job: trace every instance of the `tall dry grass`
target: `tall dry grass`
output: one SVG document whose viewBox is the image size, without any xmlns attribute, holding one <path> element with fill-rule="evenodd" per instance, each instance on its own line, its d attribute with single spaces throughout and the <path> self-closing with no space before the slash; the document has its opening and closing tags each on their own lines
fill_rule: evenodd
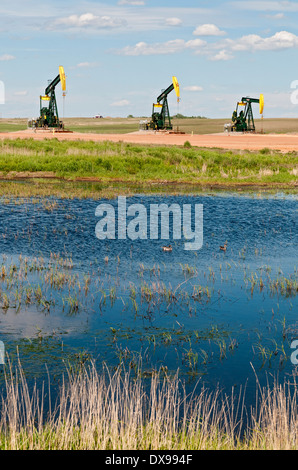
<svg viewBox="0 0 298 470">
<path fill-rule="evenodd" d="M 256 410 L 251 413 L 252 421 L 252 430 L 249 437 L 248 447 L 263 450 L 296 450 L 298 447 L 298 433 L 297 392 L 297 385 L 295 381 L 282 384 L 276 383 L 272 388 L 268 387 L 259 390 L 259 398 L 257 402 Z"/>
<path fill-rule="evenodd" d="M 145 386 L 144 379 L 133 379 L 129 372 L 120 369 L 112 373 L 105 367 L 100 374 L 93 364 L 74 374 L 68 373 L 63 381 L 55 407 L 51 406 L 50 389 L 43 385 L 39 390 L 36 386 L 30 391 L 20 364 L 15 370 L 11 370 L 6 376 L 4 392 L 2 396 L 0 430 L 0 449 L 48 449 L 52 450 L 77 449 L 120 450 L 149 450 L 270 449 L 297 449 L 297 411 L 296 388 L 289 391 L 286 387 L 277 385 L 272 389 L 267 388 L 259 391 L 258 406 L 248 413 L 244 406 L 244 395 L 236 400 L 233 396 L 227 397 L 218 390 L 212 393 L 199 388 L 188 396 L 184 386 L 177 376 L 173 378 L 163 378 L 158 374 L 150 379 L 149 387 Z"/>
</svg>

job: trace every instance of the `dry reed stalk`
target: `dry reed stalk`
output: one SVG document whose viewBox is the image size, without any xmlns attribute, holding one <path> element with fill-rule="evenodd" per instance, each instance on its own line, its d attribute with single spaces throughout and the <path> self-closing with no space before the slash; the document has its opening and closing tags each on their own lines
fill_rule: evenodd
<svg viewBox="0 0 298 470">
<path fill-rule="evenodd" d="M 245 416 L 244 395 L 237 397 L 223 395 L 218 389 L 212 393 L 203 388 L 195 390 L 188 396 L 184 385 L 177 375 L 173 378 L 163 377 L 158 373 L 152 376 L 147 388 L 144 379 L 132 377 L 131 373 L 120 368 L 112 373 L 105 365 L 100 373 L 93 364 L 82 368 L 76 373 L 68 372 L 62 383 L 56 406 L 52 409 L 50 404 L 47 415 L 44 411 L 47 400 L 51 403 L 51 391 L 45 392 L 44 385 L 39 391 L 36 386 L 30 391 L 20 364 L 13 371 L 12 366 L 6 376 L 6 389 L 2 399 L 2 405 L 0 425 L 0 449 L 87 449 L 110 450 L 160 450 L 249 449 L 290 449 L 297 448 L 297 431 L 298 424 L 296 390 L 292 385 L 291 393 L 283 386 L 276 384 L 272 390 L 268 387 L 260 391 L 258 405 L 249 416 Z M 248 419 L 249 424 L 244 430 L 244 418 Z"/>
</svg>

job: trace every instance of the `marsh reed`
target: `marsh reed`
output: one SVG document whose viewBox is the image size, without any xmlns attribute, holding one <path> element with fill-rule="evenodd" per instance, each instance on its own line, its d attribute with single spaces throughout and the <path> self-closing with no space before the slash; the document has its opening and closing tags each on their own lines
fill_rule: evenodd
<svg viewBox="0 0 298 470">
<path fill-rule="evenodd" d="M 298 445 L 297 385 L 280 385 L 276 383 L 274 387 L 258 388 L 255 408 L 247 410 L 244 405 L 244 393 L 240 393 L 238 397 L 228 396 L 217 390 L 210 392 L 198 384 L 197 389 L 188 395 L 183 383 L 177 375 L 171 378 L 157 373 L 146 380 L 134 377 L 122 366 L 113 372 L 105 366 L 99 371 L 93 363 L 83 366 L 74 373 L 67 371 L 61 384 L 55 406 L 52 403 L 50 386 L 44 384 L 40 389 L 35 386 L 29 388 L 20 363 L 14 367 L 7 367 L 5 385 L 1 398 L 0 441 L 0 448 L 4 450 L 11 449 L 48 449 L 52 450 L 79 449 L 120 450 L 221 450 L 236 449 L 240 450 L 267 449 L 296 449 Z"/>
</svg>

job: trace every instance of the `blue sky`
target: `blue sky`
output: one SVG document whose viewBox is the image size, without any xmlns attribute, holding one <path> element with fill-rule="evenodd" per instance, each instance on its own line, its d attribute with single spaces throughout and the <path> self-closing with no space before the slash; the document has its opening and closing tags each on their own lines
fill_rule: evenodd
<svg viewBox="0 0 298 470">
<path fill-rule="evenodd" d="M 178 107 L 174 92 L 169 98 L 171 113 L 181 112 L 186 115 L 202 115 L 212 118 L 230 118 L 236 103 L 243 96 L 259 97 L 262 92 L 265 96 L 264 117 L 298 117 L 298 106 L 291 103 L 291 83 L 298 78 L 298 1 L 244 0 L 230 1 L 170 0 L 114 0 L 105 2 L 98 0 L 39 0 L 11 0 L 0 3 L 0 79 L 5 85 L 5 104 L 0 104 L 0 117 L 37 117 L 39 110 L 39 95 L 43 94 L 48 81 L 58 74 L 59 65 L 64 65 L 67 77 L 67 93 L 64 110 L 65 117 L 92 116 L 99 113 L 105 116 L 150 116 L 153 103 L 161 90 L 169 86 L 173 75 L 177 76 L 181 91 L 181 101 Z M 57 88 L 60 116 L 63 112 L 61 88 Z"/>
</svg>

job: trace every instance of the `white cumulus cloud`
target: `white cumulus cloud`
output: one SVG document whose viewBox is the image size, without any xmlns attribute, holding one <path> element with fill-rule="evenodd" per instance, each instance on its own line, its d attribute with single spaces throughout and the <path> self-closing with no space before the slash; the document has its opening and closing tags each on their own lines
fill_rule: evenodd
<svg viewBox="0 0 298 470">
<path fill-rule="evenodd" d="M 292 33 L 285 31 L 280 31 L 270 37 L 264 38 L 258 35 L 250 35 L 244 36 L 236 41 L 231 40 L 229 41 L 230 49 L 234 51 L 269 51 L 289 49 L 298 47 L 298 36 Z"/>
<path fill-rule="evenodd" d="M 187 41 L 180 39 L 172 40 L 163 43 L 159 43 L 149 44 L 145 42 L 140 42 L 133 46 L 128 46 L 123 49 L 119 52 L 120 54 L 133 56 L 144 55 L 154 55 L 173 54 L 185 51 L 185 50 L 190 49 L 196 50 L 198 48 L 206 46 L 207 42 L 198 39 Z"/>
<path fill-rule="evenodd" d="M 182 20 L 178 18 L 173 17 L 171 18 L 167 18 L 165 22 L 166 25 L 169 26 L 180 26 L 182 24 Z"/>
<path fill-rule="evenodd" d="M 76 65 L 76 68 L 90 68 L 95 67 L 99 64 L 96 62 L 81 62 Z"/>
<path fill-rule="evenodd" d="M 20 91 L 14 92 L 14 96 L 26 96 L 28 95 L 28 91 L 27 91 L 23 90 L 25 91 Z"/>
<path fill-rule="evenodd" d="M 226 61 L 230 60 L 234 58 L 234 56 L 229 53 L 225 50 L 221 50 L 216 54 L 212 56 L 210 56 L 210 60 L 215 61 Z"/>
<path fill-rule="evenodd" d="M 179 39 L 174 39 L 166 42 L 148 43 L 143 41 L 131 46 L 127 46 L 120 50 L 115 51 L 117 54 L 131 56 L 167 55 L 180 54 L 178 53 L 190 52 L 196 55 L 201 55 L 206 57 L 212 61 L 226 61 L 231 60 L 235 57 L 236 53 L 247 52 L 255 53 L 261 51 L 281 51 L 289 49 L 298 49 L 298 36 L 293 33 L 286 31 L 280 31 L 271 36 L 263 37 L 256 34 L 247 35 L 236 39 L 222 38 L 215 41 L 208 41 L 198 38 L 189 40 Z"/>
<path fill-rule="evenodd" d="M 145 5 L 145 2 L 141 0 L 119 0 L 118 5 L 128 5 L 137 6 L 141 6 Z"/>
<path fill-rule="evenodd" d="M 199 26 L 194 30 L 193 34 L 199 36 L 222 36 L 226 34 L 225 32 L 220 30 L 216 25 L 212 24 L 204 24 Z"/>
<path fill-rule="evenodd" d="M 267 15 L 267 17 L 274 20 L 278 20 L 283 19 L 285 18 L 285 14 L 283 13 L 276 13 L 278 14 Z"/>
<path fill-rule="evenodd" d="M 5 54 L 1 56 L 0 57 L 0 61 L 8 61 L 13 60 L 16 58 L 13 55 Z"/>
<path fill-rule="evenodd" d="M 110 16 L 98 16 L 91 13 L 87 13 L 79 15 L 71 15 L 67 17 L 58 18 L 48 25 L 48 29 L 52 29 L 52 30 L 64 28 L 73 29 L 85 29 L 89 28 L 98 29 L 105 29 L 118 27 L 124 24 L 124 20 L 117 18 L 113 18 Z"/>
<path fill-rule="evenodd" d="M 187 86 L 182 89 L 185 91 L 196 92 L 203 91 L 203 87 L 194 85 L 192 86 Z"/>
<path fill-rule="evenodd" d="M 124 100 L 117 101 L 113 103 L 111 103 L 111 106 L 120 107 L 124 107 L 129 105 L 131 103 L 127 100 L 123 99 Z"/>
<path fill-rule="evenodd" d="M 238 9 L 256 11 L 285 11 L 294 12 L 298 11 L 298 5 L 296 1 L 282 0 L 278 1 L 272 0 L 251 0 L 241 1 L 237 0 L 239 1 L 234 1 L 230 3 L 230 4 L 233 9 Z"/>
</svg>

